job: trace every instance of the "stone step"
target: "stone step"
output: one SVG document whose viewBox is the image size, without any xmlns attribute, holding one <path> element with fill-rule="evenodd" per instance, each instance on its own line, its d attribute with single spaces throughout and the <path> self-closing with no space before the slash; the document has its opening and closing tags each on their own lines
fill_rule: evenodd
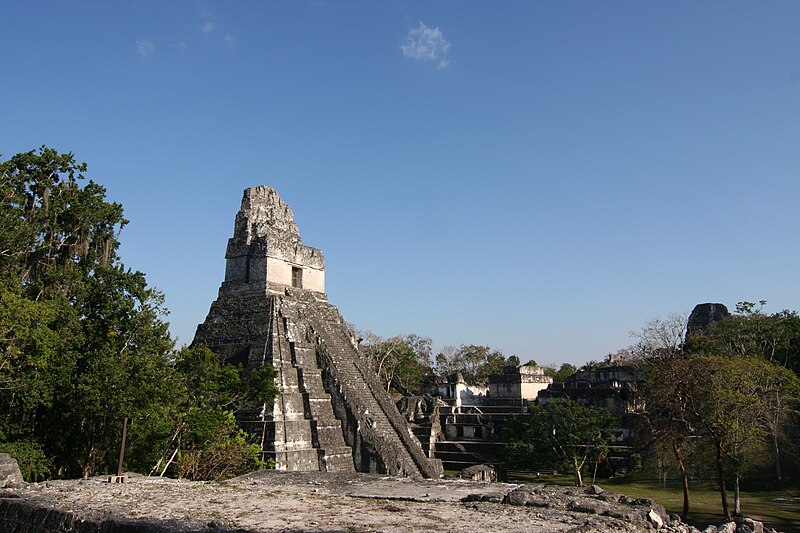
<svg viewBox="0 0 800 533">
<path fill-rule="evenodd" d="M 480 464 L 485 464 L 481 462 L 471 461 L 440 460 L 444 469 L 450 471 L 456 471 L 460 472 L 466 468 Z"/>
</svg>

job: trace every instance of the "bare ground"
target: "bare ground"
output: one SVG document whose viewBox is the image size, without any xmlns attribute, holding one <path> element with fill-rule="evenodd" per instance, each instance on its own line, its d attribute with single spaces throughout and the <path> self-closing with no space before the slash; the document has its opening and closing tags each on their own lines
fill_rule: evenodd
<svg viewBox="0 0 800 533">
<path fill-rule="evenodd" d="M 542 485 L 525 485 L 448 480 L 418 480 L 363 474 L 335 474 L 262 471 L 221 483 L 195 482 L 131 475 L 126 483 L 109 483 L 107 479 L 69 480 L 25 485 L 6 495 L 41 504 L 90 519 L 129 519 L 160 523 L 177 531 L 295 531 L 314 532 L 421 531 L 563 532 L 644 531 L 650 527 L 645 518 L 650 508 L 647 502 L 631 505 L 618 503 L 619 495 L 590 495 L 586 490 Z"/>
</svg>

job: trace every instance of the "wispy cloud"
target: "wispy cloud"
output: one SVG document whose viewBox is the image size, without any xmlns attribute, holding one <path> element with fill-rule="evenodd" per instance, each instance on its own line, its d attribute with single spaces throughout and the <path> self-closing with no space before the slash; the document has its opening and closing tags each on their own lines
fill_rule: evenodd
<svg viewBox="0 0 800 533">
<path fill-rule="evenodd" d="M 230 47 L 233 46 L 234 42 L 234 38 L 228 34 L 226 34 L 223 39 L 224 39 L 225 43 Z"/>
<path fill-rule="evenodd" d="M 207 34 L 212 32 L 216 29 L 216 24 L 213 22 L 207 22 L 202 25 L 202 31 Z"/>
<path fill-rule="evenodd" d="M 420 22 L 419 26 L 410 30 L 406 39 L 400 47 L 404 56 L 415 60 L 436 62 L 439 68 L 444 69 L 449 66 L 449 60 L 445 57 L 451 45 L 445 38 L 439 27 L 431 28 Z"/>
<path fill-rule="evenodd" d="M 149 56 L 155 52 L 156 47 L 154 43 L 148 40 L 136 40 L 136 49 L 138 54 L 143 57 Z"/>
</svg>

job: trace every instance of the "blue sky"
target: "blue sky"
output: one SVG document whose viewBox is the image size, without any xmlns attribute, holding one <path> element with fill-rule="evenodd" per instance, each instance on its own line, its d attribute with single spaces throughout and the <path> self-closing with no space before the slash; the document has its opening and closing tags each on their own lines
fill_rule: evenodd
<svg viewBox="0 0 800 533">
<path fill-rule="evenodd" d="M 412 333 L 431 337 L 436 345 L 483 344 L 542 363 L 585 362 L 631 344 L 630 332 L 656 317 L 690 310 L 696 303 L 768 300 L 767 311 L 800 308 L 798 210 L 800 191 L 800 2 L 487 2 L 323 2 L 189 1 L 4 2 L 0 8 L 1 104 L 0 151 L 5 157 L 46 144 L 88 162 L 90 177 L 107 187 L 109 199 L 122 203 L 131 222 L 122 235 L 122 259 L 165 293 L 173 333 L 188 344 L 215 297 L 224 272 L 224 251 L 245 186 L 273 185 L 293 209 L 304 242 L 326 253 L 328 297 L 356 327 L 385 336 Z"/>
</svg>

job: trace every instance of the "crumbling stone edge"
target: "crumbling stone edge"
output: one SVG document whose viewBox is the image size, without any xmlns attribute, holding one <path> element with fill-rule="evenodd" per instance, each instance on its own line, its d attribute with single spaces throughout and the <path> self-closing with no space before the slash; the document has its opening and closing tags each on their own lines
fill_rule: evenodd
<svg viewBox="0 0 800 533">
<path fill-rule="evenodd" d="M 652 529 L 665 533 L 780 533 L 760 522 L 746 517 L 737 517 L 735 521 L 724 523 L 719 526 L 711 525 L 702 530 L 682 522 L 678 515 L 669 515 L 664 507 L 647 498 L 635 499 L 608 491 L 594 485 L 588 488 L 564 488 L 560 491 L 553 490 L 552 486 L 537 484 L 521 485 L 502 496 L 497 494 L 471 494 L 461 500 L 465 502 L 488 502 L 580 513 L 611 519 L 611 525 L 616 519 L 642 530 Z M 584 528 L 576 528 L 573 533 L 582 533 Z M 590 526 L 587 532 L 592 531 Z"/>
<path fill-rule="evenodd" d="M 232 530 L 220 523 L 212 522 L 205 524 L 197 521 L 175 520 L 136 520 L 112 516 L 105 513 L 85 511 L 78 514 L 58 508 L 56 504 L 44 498 L 20 498 L 15 494 L 1 494 L 0 499 L 0 533 L 41 533 L 57 531 L 67 533 L 224 533 L 241 532 L 245 530 Z"/>
<path fill-rule="evenodd" d="M 588 518 L 585 524 L 572 529 L 569 533 L 595 533 L 599 531 L 631 531 L 631 525 L 636 532 L 654 530 L 664 533 L 778 533 L 759 522 L 745 517 L 719 526 L 710 525 L 702 530 L 681 522 L 679 516 L 667 514 L 664 507 L 646 498 L 636 499 L 606 491 L 599 487 L 579 488 L 558 487 L 542 484 L 518 485 L 513 489 L 470 494 L 460 500 L 467 506 L 497 504 L 533 507 L 559 514 L 563 513 L 584 515 Z M 2 492 L 0 496 L 0 533 L 38 533 L 57 531 L 67 533 L 248 533 L 243 529 L 231 529 L 223 522 L 212 521 L 131 519 L 114 516 L 112 512 L 84 510 L 79 513 L 59 508 L 56 501 L 44 496 L 22 496 L 14 492 Z M 347 492 L 347 496 L 359 498 L 435 502 L 435 498 L 399 496 L 383 495 L 357 495 Z"/>
</svg>

